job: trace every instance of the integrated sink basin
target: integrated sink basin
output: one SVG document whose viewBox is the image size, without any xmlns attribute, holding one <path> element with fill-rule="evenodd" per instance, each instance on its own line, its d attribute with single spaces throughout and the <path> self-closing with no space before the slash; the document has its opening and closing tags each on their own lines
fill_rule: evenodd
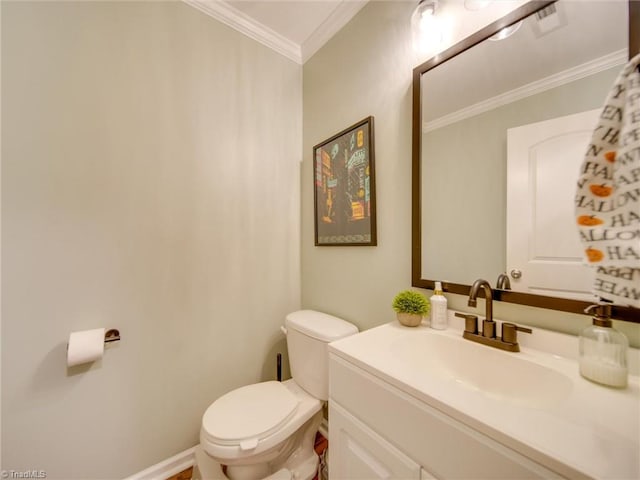
<svg viewBox="0 0 640 480">
<path fill-rule="evenodd" d="M 390 345 L 392 355 L 398 360 L 409 365 L 419 365 L 422 370 L 430 374 L 493 398 L 521 406 L 537 408 L 545 408 L 558 404 L 569 396 L 573 385 L 570 378 L 552 369 L 529 360 L 521 353 L 506 352 L 472 342 L 465 339 L 437 333 L 432 330 L 424 332 L 413 332 L 395 339 Z"/>
</svg>

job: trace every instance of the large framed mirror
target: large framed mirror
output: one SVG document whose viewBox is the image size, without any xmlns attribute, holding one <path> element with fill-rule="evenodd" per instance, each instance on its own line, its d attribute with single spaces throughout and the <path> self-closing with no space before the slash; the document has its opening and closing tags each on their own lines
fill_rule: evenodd
<svg viewBox="0 0 640 480">
<path fill-rule="evenodd" d="M 505 283 L 494 291 L 494 300 L 582 314 L 595 298 L 589 293 L 588 272 L 573 267 L 582 266 L 581 249 L 572 219 L 576 177 L 596 119 L 614 81 L 627 60 L 640 51 L 640 2 L 598 0 L 585 2 L 557 1 L 531 1 L 414 69 L 413 73 L 412 164 L 412 286 L 433 289 L 436 281 L 441 281 L 446 292 L 468 295 L 472 281 L 482 277 L 497 287 L 499 276 Z M 524 151 L 544 136 L 550 160 L 533 168 L 521 160 Z M 640 310 L 618 305 L 613 307 L 613 318 L 640 323 Z M 534 238 L 537 250 L 533 256 L 528 238 Z M 562 142 L 548 143 L 546 138 L 563 136 Z M 503 39 L 506 27 L 516 32 Z M 573 164 L 559 164 L 571 156 Z M 534 256 L 536 265 L 526 264 Z M 535 193 L 526 185 L 536 185 Z"/>
</svg>

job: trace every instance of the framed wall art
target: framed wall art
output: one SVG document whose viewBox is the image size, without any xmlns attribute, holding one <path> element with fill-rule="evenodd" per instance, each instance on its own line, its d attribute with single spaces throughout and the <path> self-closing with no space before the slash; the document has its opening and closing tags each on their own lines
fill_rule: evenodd
<svg viewBox="0 0 640 480">
<path fill-rule="evenodd" d="M 376 227 L 375 177 L 374 170 L 374 118 L 370 116 L 335 135 L 313 148 L 314 169 L 315 240 L 315 246 L 377 246 Z"/>
</svg>

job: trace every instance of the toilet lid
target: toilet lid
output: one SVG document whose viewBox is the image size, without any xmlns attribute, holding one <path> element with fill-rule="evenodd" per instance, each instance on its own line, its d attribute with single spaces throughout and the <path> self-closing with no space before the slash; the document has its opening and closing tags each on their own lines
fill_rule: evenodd
<svg viewBox="0 0 640 480">
<path fill-rule="evenodd" d="M 299 403 L 297 397 L 288 390 L 281 382 L 271 381 L 245 386 L 232 391 L 217 399 L 206 411 L 203 417 L 202 427 L 210 438 L 222 444 L 240 444 L 243 450 L 256 448 L 258 440 L 266 437 L 277 430 L 293 416 Z"/>
</svg>

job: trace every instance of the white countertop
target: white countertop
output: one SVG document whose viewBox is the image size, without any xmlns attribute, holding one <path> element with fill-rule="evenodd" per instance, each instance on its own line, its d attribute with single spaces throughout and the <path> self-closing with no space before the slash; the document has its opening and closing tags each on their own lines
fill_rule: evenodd
<svg viewBox="0 0 640 480">
<path fill-rule="evenodd" d="M 625 389 L 614 389 L 595 384 L 580 376 L 577 361 L 578 337 L 536 329 L 531 336 L 520 334 L 521 353 L 504 352 L 487 346 L 505 357 L 505 362 L 513 355 L 554 370 L 568 377 L 571 383 L 570 392 L 560 402 L 539 407 L 500 400 L 482 392 L 462 386 L 455 378 L 447 378 L 434 373 L 434 367 L 427 364 L 410 365 L 398 359 L 397 347 L 407 335 L 442 335 L 468 342 L 461 338 L 462 322 L 450 312 L 450 328 L 441 332 L 424 325 L 417 327 L 403 327 L 396 321 L 329 344 L 330 352 L 345 359 L 418 399 L 561 474 L 568 477 L 584 476 L 596 478 L 640 480 L 640 379 L 634 375 L 629 375 L 629 386 Z M 640 361 L 640 351 L 630 348 L 630 371 L 637 374 Z"/>
</svg>

